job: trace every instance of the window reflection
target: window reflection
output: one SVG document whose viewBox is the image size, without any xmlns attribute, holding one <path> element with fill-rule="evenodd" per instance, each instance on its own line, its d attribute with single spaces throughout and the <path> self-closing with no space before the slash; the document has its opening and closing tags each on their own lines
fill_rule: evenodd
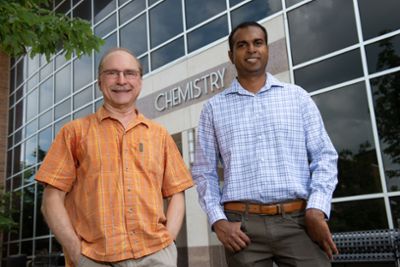
<svg viewBox="0 0 400 267">
<path fill-rule="evenodd" d="M 24 66 L 24 59 L 22 59 L 17 63 L 16 68 L 16 87 L 17 87 L 23 83 L 25 77 Z"/>
<path fill-rule="evenodd" d="M 15 130 L 19 128 L 22 124 L 23 120 L 23 101 L 19 101 L 21 102 L 18 102 L 15 108 Z"/>
<path fill-rule="evenodd" d="M 61 103 L 55 107 L 55 119 L 57 119 L 71 112 L 71 102 L 70 98 L 65 101 Z"/>
<path fill-rule="evenodd" d="M 153 70 L 162 66 L 184 55 L 184 47 L 183 38 L 180 38 L 162 47 L 151 54 L 152 70 Z"/>
<path fill-rule="evenodd" d="M 341 1 L 327 0 L 325 1 L 313 1 L 289 12 L 288 13 L 289 32 L 292 52 L 293 62 L 295 65 L 323 55 L 346 47 L 354 44 L 358 41 L 354 14 L 353 1 Z M 337 18 L 340 13 L 340 19 Z"/>
<path fill-rule="evenodd" d="M 229 0 L 230 5 L 231 7 L 234 6 L 239 3 L 243 2 L 245 0 Z"/>
<path fill-rule="evenodd" d="M 35 89 L 27 96 L 26 113 L 26 119 L 29 120 L 35 116 L 37 115 L 38 111 L 38 91 L 39 90 Z"/>
<path fill-rule="evenodd" d="M 328 133 L 339 155 L 338 169 L 339 173 L 339 182 L 334 193 L 334 197 L 382 192 L 374 142 L 366 92 L 365 87 L 363 83 L 359 83 L 322 94 L 313 96 L 313 99 L 316 103 L 322 115 Z"/>
<path fill-rule="evenodd" d="M 84 20 L 91 22 L 91 9 L 92 11 L 91 4 L 91 0 L 83 0 L 79 5 L 74 8 L 73 12 L 73 16 L 76 17 L 80 18 Z"/>
<path fill-rule="evenodd" d="M 106 35 L 112 31 L 116 28 L 116 15 L 114 14 L 101 23 L 95 27 L 94 31 L 96 36 L 102 37 Z"/>
<path fill-rule="evenodd" d="M 226 9 L 226 0 L 205 0 L 201 1 L 195 0 L 185 0 L 186 17 L 186 21 L 187 29 L 189 29 L 198 24 L 220 13 Z"/>
<path fill-rule="evenodd" d="M 369 73 L 373 73 L 378 71 L 382 71 L 387 69 L 396 67 L 400 65 L 400 35 L 396 35 L 396 36 L 389 38 L 384 39 L 366 46 L 366 52 L 368 64 Z"/>
<path fill-rule="evenodd" d="M 188 52 L 191 52 L 200 48 L 218 39 L 228 35 L 228 29 L 227 16 L 223 16 L 199 28 L 192 32 L 188 33 Z"/>
<path fill-rule="evenodd" d="M 88 115 L 93 113 L 92 109 L 92 105 L 90 105 L 78 111 L 73 114 L 73 119 L 82 118 Z"/>
<path fill-rule="evenodd" d="M 232 28 L 243 22 L 248 21 L 256 21 L 271 15 L 277 12 L 282 9 L 282 2 L 279 0 L 254 0 L 238 8 L 231 12 Z"/>
<path fill-rule="evenodd" d="M 138 56 L 147 51 L 148 48 L 147 43 L 147 27 L 146 14 L 140 15 L 140 17 L 129 23 L 121 29 L 120 40 L 121 38 L 121 46 L 127 48 L 137 56 Z"/>
<path fill-rule="evenodd" d="M 119 10 L 119 17 L 120 25 L 124 23 L 130 19 L 134 17 L 144 10 L 145 10 L 146 6 L 145 0 L 136 0 L 132 1 Z M 146 32 L 145 30 L 144 34 Z"/>
<path fill-rule="evenodd" d="M 150 27 L 151 47 L 154 47 L 181 33 L 183 31 L 182 18 L 182 11 L 181 0 L 168 0 L 170 1 L 165 1 L 159 4 L 150 10 Z"/>
<path fill-rule="evenodd" d="M 44 256 L 46 258 L 49 254 L 49 237 L 42 239 L 37 239 L 33 242 L 35 242 L 35 256 L 40 257 L 40 256 Z M 50 266 L 58 266 L 58 264 L 54 262 L 53 264 L 53 262 L 48 265 Z M 38 236 L 38 233 L 36 232 L 36 236 Z M 38 227 L 37 229 L 36 231 L 38 231 Z M 40 210 L 39 213 L 41 213 Z M 41 216 L 40 214 L 39 216 Z"/>
<path fill-rule="evenodd" d="M 39 119 L 39 129 L 40 129 L 45 126 L 51 123 L 52 119 L 52 110 L 50 110 L 40 116 Z"/>
<path fill-rule="evenodd" d="M 111 13 L 115 10 L 116 4 L 115 0 L 112 1 L 108 0 L 95 0 L 97 1 L 93 1 L 94 11 L 94 22 L 96 23 Z"/>
<path fill-rule="evenodd" d="M 142 66 L 143 74 L 145 74 L 149 72 L 149 68 L 148 57 L 147 55 L 145 56 L 140 58 L 139 60 Z"/>
<path fill-rule="evenodd" d="M 74 91 L 78 90 L 92 81 L 92 57 L 90 56 L 85 55 L 78 59 L 78 57 L 74 62 L 73 70 L 74 76 L 73 91 Z"/>
<path fill-rule="evenodd" d="M 13 162 L 14 164 L 13 169 L 13 173 L 16 173 L 22 170 L 21 165 L 21 155 L 22 157 L 21 150 L 21 146 L 23 145 L 19 145 L 15 147 L 14 148 L 14 155 Z"/>
<path fill-rule="evenodd" d="M 20 222 L 20 218 L 21 212 L 20 214 L 21 204 L 21 191 L 16 191 L 11 194 L 11 210 L 16 212 L 12 212 L 12 219 L 16 222 Z M 14 231 L 11 231 L 10 240 L 15 240 L 19 239 L 19 232 L 21 227 L 19 223 Z M 13 186 L 13 188 L 17 188 L 15 187 Z"/>
<path fill-rule="evenodd" d="M 358 4 L 360 11 L 364 40 L 396 30 L 400 28 L 400 18 L 398 10 L 400 10 L 400 1 L 396 0 L 387 0 L 383 1 L 369 0 L 359 0 Z"/>
<path fill-rule="evenodd" d="M 50 126 L 39 133 L 38 137 L 39 139 L 37 151 L 38 155 L 38 162 L 44 161 L 43 160 L 49 149 L 52 142 L 52 129 Z"/>
<path fill-rule="evenodd" d="M 10 134 L 12 133 L 14 129 L 13 130 L 14 122 L 14 108 L 10 109 L 10 110 L 8 114 L 8 133 Z"/>
<path fill-rule="evenodd" d="M 61 120 L 54 124 L 54 136 L 56 136 L 61 128 L 68 122 L 70 121 L 70 117 L 69 116 Z"/>
<path fill-rule="evenodd" d="M 53 86 L 53 79 L 52 77 L 50 78 L 40 85 L 39 92 L 39 102 L 40 102 L 39 106 L 40 112 L 41 112 L 53 105 L 53 91 L 54 93 Z"/>
<path fill-rule="evenodd" d="M 25 158 L 23 166 L 25 168 L 29 167 L 35 164 L 36 164 L 37 154 L 36 147 L 37 149 L 37 137 L 36 135 L 26 141 L 25 144 Z"/>
<path fill-rule="evenodd" d="M 34 206 L 35 192 L 35 186 L 34 184 L 24 188 L 23 193 L 23 206 L 22 233 L 22 237 L 25 238 L 33 237 L 33 224 L 34 226 L 33 219 Z"/>
<path fill-rule="evenodd" d="M 79 108 L 85 105 L 91 101 L 92 101 L 92 86 L 89 86 L 74 96 L 74 102 L 73 107 L 74 105 L 74 110 Z"/>
<path fill-rule="evenodd" d="M 34 182 L 35 175 L 36 171 L 35 167 L 31 167 L 33 168 L 28 169 L 23 172 L 23 175 L 24 185 Z"/>
<path fill-rule="evenodd" d="M 302 1 L 304 0 L 286 0 L 286 7 L 289 7 Z"/>
<path fill-rule="evenodd" d="M 329 222 L 330 226 L 332 232 L 359 231 L 371 230 L 376 229 L 384 229 L 388 228 L 386 217 L 386 212 L 384 203 L 383 199 L 371 199 L 369 200 L 354 201 L 348 202 L 338 203 L 334 203 L 332 207 L 331 218 Z M 367 207 L 374 207 L 372 208 L 365 208 Z"/>
<path fill-rule="evenodd" d="M 59 102 L 61 100 L 71 94 L 71 69 L 70 64 L 69 64 L 61 70 L 60 71 L 56 73 L 55 80 L 55 103 Z"/>
<path fill-rule="evenodd" d="M 315 63 L 294 71 L 296 84 L 301 85 L 306 91 L 310 92 L 332 85 L 349 80 L 361 77 L 363 74 L 361 59 L 359 49 L 357 49 L 352 51 Z"/>
<path fill-rule="evenodd" d="M 36 222 L 36 236 L 48 235 L 49 233 L 49 229 L 43 217 L 41 212 L 40 207 L 42 201 L 43 193 L 43 186 L 39 185 L 37 185 L 36 204 L 37 202 L 36 209 L 36 217 L 37 215 Z M 44 254 L 45 256 L 48 252 L 48 247 L 49 241 L 50 240 L 46 239 L 44 240 L 47 245 L 47 250 L 44 250 L 46 247 L 44 243 L 41 249 L 36 248 L 37 250 L 45 252 Z"/>
<path fill-rule="evenodd" d="M 387 75 L 377 78 L 371 80 L 371 87 L 374 101 L 376 121 L 378 129 L 382 155 L 384 166 L 388 191 L 400 191 L 400 142 L 399 144 L 400 129 L 400 71 L 392 74 Z"/>
<path fill-rule="evenodd" d="M 37 119 L 35 119 L 25 126 L 25 136 L 28 137 L 30 136 L 37 131 L 38 127 L 37 126 Z"/>
<path fill-rule="evenodd" d="M 101 58 L 105 53 L 107 51 L 112 48 L 117 46 L 117 37 L 115 32 L 114 34 L 110 35 L 106 40 L 105 38 L 105 42 L 103 46 L 101 46 L 100 51 L 95 53 L 95 77 L 97 77 L 98 68 L 97 68 Z"/>
<path fill-rule="evenodd" d="M 393 224 L 395 228 L 400 228 L 400 196 L 396 197 L 394 197 L 390 198 L 390 205 L 392 213 L 393 223 Z"/>
</svg>

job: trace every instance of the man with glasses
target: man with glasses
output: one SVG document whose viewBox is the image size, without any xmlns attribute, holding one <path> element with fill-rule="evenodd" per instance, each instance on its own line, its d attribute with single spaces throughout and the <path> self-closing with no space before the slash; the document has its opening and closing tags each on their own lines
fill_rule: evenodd
<svg viewBox="0 0 400 267">
<path fill-rule="evenodd" d="M 177 266 L 177 252 L 174 242 L 182 224 L 185 208 L 183 191 L 192 186 L 191 177 L 172 138 L 164 128 L 144 117 L 135 107 L 135 102 L 142 88 L 142 69 L 140 63 L 127 49 L 115 48 L 107 52 L 100 61 L 98 72 L 98 84 L 104 98 L 104 104 L 96 113 L 68 123 L 60 130 L 36 176 L 36 180 L 45 184 L 42 205 L 42 212 L 51 230 L 63 247 L 67 266 Z M 164 215 L 163 198 L 168 198 L 168 208 Z"/>
<path fill-rule="evenodd" d="M 266 71 L 269 55 L 266 29 L 256 22 L 246 22 L 237 26 L 229 36 L 229 58 L 236 68 L 237 76 L 231 86 L 209 100 L 203 107 L 199 123 L 194 165 L 192 167 L 192 174 L 197 186 L 201 206 L 205 211 L 215 233 L 226 249 L 227 262 L 230 267 L 253 266 L 272 267 L 273 262 L 285 267 L 314 267 L 330 266 L 330 260 L 337 251 L 326 221 L 329 217 L 332 194 L 337 182 L 337 154 L 324 128 L 323 122 L 316 106 L 306 91 L 297 86 L 280 82 Z M 217 171 L 219 160 L 223 166 L 224 176 L 222 191 Z"/>
</svg>

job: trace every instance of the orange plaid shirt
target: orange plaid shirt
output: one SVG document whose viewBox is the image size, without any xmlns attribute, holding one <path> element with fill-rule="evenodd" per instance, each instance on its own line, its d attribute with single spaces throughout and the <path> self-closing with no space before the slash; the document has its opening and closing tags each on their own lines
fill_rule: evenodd
<svg viewBox="0 0 400 267">
<path fill-rule="evenodd" d="M 65 205 L 76 233 L 81 238 L 82 254 L 98 261 L 114 262 L 132 258 L 136 259 L 160 250 L 172 243 L 172 239 L 166 228 L 166 218 L 163 207 L 163 198 L 185 190 L 193 185 L 191 177 L 172 138 L 164 128 L 149 120 L 139 113 L 135 120 L 126 129 L 102 107 L 96 113 L 69 123 L 60 130 L 36 176 L 37 181 L 50 185 L 66 192 Z M 70 259 L 66 255 L 67 267 Z"/>
</svg>

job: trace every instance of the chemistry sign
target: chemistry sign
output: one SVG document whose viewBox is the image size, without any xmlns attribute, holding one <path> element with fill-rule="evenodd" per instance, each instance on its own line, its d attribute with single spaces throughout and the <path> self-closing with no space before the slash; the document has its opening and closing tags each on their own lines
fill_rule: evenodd
<svg viewBox="0 0 400 267">
<path fill-rule="evenodd" d="M 136 104 L 139 110 L 149 118 L 155 118 L 174 111 L 188 106 L 204 100 L 220 92 L 231 84 L 235 73 L 234 69 L 230 63 L 225 63 L 212 69 L 211 69 L 188 78 L 175 84 L 139 99 Z"/>
</svg>

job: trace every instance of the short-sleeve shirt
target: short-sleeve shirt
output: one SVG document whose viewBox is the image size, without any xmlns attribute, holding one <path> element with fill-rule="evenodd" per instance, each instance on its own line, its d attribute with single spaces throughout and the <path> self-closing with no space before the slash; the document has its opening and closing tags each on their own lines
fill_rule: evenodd
<svg viewBox="0 0 400 267">
<path fill-rule="evenodd" d="M 47 154 L 36 176 L 36 180 L 66 192 L 65 205 L 75 231 L 82 241 L 82 254 L 99 261 L 113 262 L 131 258 L 136 259 L 160 250 L 174 242 L 166 228 L 166 219 L 163 199 L 193 186 L 192 179 L 172 138 L 165 129 L 138 113 L 135 120 L 125 130 L 121 123 L 111 117 L 107 110 L 101 107 L 97 112 L 84 118 L 75 120 L 65 125 L 60 131 Z"/>
</svg>

